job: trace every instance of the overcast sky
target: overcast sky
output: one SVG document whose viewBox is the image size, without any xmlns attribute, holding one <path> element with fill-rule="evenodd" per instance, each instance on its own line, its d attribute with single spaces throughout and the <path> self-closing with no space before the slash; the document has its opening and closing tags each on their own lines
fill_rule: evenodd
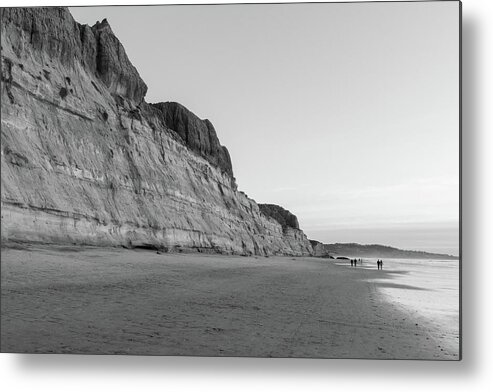
<svg viewBox="0 0 493 392">
<path fill-rule="evenodd" d="M 326 242 L 380 243 L 405 248 L 458 254 L 459 199 L 459 2 L 385 3 L 106 7 L 70 8 L 77 22 L 92 24 L 106 17 L 148 87 L 146 102 L 179 101 L 199 116 L 212 120 L 221 142 L 230 151 L 239 188 L 258 202 L 279 204 L 297 215 L 302 228 L 310 238 Z"/>
</svg>

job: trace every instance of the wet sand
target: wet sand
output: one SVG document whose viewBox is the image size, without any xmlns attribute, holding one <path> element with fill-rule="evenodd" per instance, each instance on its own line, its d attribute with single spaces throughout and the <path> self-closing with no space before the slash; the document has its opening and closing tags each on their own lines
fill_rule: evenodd
<svg viewBox="0 0 493 392">
<path fill-rule="evenodd" d="M 425 316 L 429 322 L 435 324 L 433 330 L 440 330 L 440 340 L 444 343 L 440 346 L 450 348 L 454 352 L 458 352 L 460 343 L 459 318 L 459 278 L 459 260 L 422 260 L 386 259 L 386 272 L 391 273 L 391 280 L 393 284 L 387 287 L 388 279 L 382 280 L 383 285 L 379 285 L 379 291 L 388 297 L 388 299 L 398 304 L 411 314 Z M 412 289 L 403 289 L 407 286 L 412 286 Z M 376 261 L 368 263 L 375 265 Z"/>
<path fill-rule="evenodd" d="M 222 356 L 355 358 L 417 359 L 459 359 L 455 347 L 448 347 L 437 325 L 395 303 L 379 292 L 379 285 L 392 286 L 392 274 L 382 271 L 338 265 L 330 260 L 313 258 L 220 256 L 196 254 L 157 254 L 151 251 L 91 248 L 31 247 L 24 249 L 1 249 L 1 348 L 3 352 Z"/>
</svg>

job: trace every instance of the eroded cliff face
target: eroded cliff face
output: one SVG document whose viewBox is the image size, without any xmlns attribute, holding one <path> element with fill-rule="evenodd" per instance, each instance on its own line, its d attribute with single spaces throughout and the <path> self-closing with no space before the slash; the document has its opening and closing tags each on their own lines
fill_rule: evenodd
<svg viewBox="0 0 493 392">
<path fill-rule="evenodd" d="M 2 242 L 18 241 L 109 246 L 150 246 L 172 250 L 180 249 L 243 254 L 275 254 L 306 255 L 313 251 L 303 232 L 294 227 L 283 228 L 276 220 L 262 213 L 256 203 L 237 190 L 228 150 L 220 144 L 213 126 L 208 120 L 201 120 L 179 104 L 169 103 L 150 105 L 143 100 L 147 89 L 106 20 L 91 27 L 76 23 L 66 8 L 6 8 L 2 10 L 1 162 Z"/>
</svg>

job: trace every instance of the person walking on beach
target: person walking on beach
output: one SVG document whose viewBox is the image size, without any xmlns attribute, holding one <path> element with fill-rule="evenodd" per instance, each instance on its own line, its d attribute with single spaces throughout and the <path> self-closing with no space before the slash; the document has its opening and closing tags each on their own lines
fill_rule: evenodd
<svg viewBox="0 0 493 392">
<path fill-rule="evenodd" d="M 350 259 L 351 265 L 352 268 L 354 265 L 353 259 Z"/>
<path fill-rule="evenodd" d="M 380 269 L 383 270 L 383 260 L 380 260 Z"/>
<path fill-rule="evenodd" d="M 377 263 L 377 270 L 380 270 L 380 261 L 378 258 Z"/>
</svg>

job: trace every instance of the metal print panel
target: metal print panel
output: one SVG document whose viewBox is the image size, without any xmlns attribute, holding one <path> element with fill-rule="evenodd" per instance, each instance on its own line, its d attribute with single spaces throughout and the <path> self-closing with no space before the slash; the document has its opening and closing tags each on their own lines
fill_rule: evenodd
<svg viewBox="0 0 493 392">
<path fill-rule="evenodd" d="M 94 7 L 2 8 L 1 21 L 1 352 L 38 353 L 277 357 L 460 360 L 460 2 L 351 3 Z"/>
</svg>

